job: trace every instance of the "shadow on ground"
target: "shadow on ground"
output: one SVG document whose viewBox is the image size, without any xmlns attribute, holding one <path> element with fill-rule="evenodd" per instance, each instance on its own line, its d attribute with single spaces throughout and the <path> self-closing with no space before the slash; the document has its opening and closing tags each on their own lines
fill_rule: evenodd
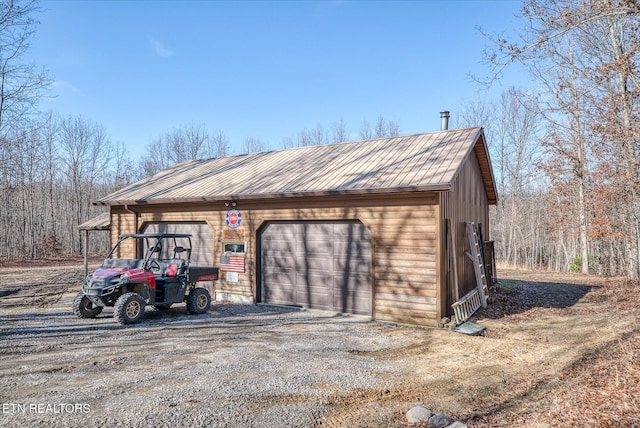
<svg viewBox="0 0 640 428">
<path fill-rule="evenodd" d="M 561 282 L 541 282 L 533 280 L 509 279 L 501 279 L 497 286 L 491 289 L 490 298 L 491 302 L 489 306 L 479 310 L 479 314 L 488 318 L 497 319 L 505 316 L 519 314 L 534 308 L 568 308 L 573 306 L 588 294 L 594 287 L 586 285 Z"/>
<path fill-rule="evenodd" d="M 257 328 L 263 326 L 278 326 L 284 324 L 319 324 L 332 320 L 343 320 L 350 323 L 368 320 L 326 312 L 315 311 L 310 313 L 294 307 L 289 308 L 280 306 L 233 304 L 221 304 L 213 304 L 207 313 L 194 315 L 188 313 L 184 304 L 179 304 L 169 309 L 158 310 L 148 306 L 141 321 L 130 325 L 120 325 L 113 317 L 113 309 L 108 307 L 97 317 L 89 319 L 82 319 L 75 316 L 70 307 L 68 311 L 57 308 L 46 310 L 36 309 L 26 312 L 12 312 L 0 310 L 0 338 L 11 338 L 28 336 L 49 339 L 56 337 L 103 335 L 110 331 L 117 330 L 131 334 L 164 330 L 183 329 L 192 332 L 199 329 L 213 329 L 217 327 L 227 330 L 237 327 L 246 328 Z"/>
</svg>

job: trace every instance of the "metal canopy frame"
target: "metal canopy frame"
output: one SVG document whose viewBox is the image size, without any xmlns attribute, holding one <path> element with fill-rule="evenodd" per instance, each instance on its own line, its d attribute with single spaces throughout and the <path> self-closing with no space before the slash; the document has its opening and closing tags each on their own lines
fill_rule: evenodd
<svg viewBox="0 0 640 428">
<path fill-rule="evenodd" d="M 84 232 L 83 240 L 84 272 L 84 278 L 86 278 L 88 274 L 88 249 L 89 231 L 111 231 L 110 217 L 110 213 L 106 212 L 99 215 L 79 225 L 78 229 Z"/>
</svg>

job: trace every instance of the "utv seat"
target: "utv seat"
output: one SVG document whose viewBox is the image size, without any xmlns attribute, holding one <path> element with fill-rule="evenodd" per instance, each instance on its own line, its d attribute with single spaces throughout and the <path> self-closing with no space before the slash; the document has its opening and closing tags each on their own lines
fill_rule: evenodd
<svg viewBox="0 0 640 428">
<path fill-rule="evenodd" d="M 163 278 L 167 278 L 164 280 L 171 280 L 172 278 L 176 278 L 184 274 L 185 268 L 185 261 L 181 259 L 169 259 L 167 260 L 159 260 L 158 262 L 160 266 L 160 273 Z"/>
</svg>

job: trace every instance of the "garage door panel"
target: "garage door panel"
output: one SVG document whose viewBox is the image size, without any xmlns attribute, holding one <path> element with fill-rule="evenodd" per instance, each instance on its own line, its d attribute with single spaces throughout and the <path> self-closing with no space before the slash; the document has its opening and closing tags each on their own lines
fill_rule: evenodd
<svg viewBox="0 0 640 428">
<path fill-rule="evenodd" d="M 295 270 L 289 271 L 278 271 L 271 273 L 265 274 L 265 279 L 268 283 L 273 285 L 275 287 L 288 286 L 293 287 L 297 282 L 297 274 Z"/>
<path fill-rule="evenodd" d="M 370 259 L 363 260 L 358 258 L 351 257 L 347 255 L 337 255 L 332 261 L 333 263 L 332 270 L 337 271 L 345 271 L 353 273 L 358 273 L 370 275 L 371 273 L 371 264 Z"/>
<path fill-rule="evenodd" d="M 304 273 L 308 271 L 321 271 L 325 272 L 333 270 L 333 262 L 329 257 L 309 256 L 307 257 L 299 256 L 296 259 L 296 268 L 299 272 Z"/>
<path fill-rule="evenodd" d="M 303 239 L 297 241 L 296 246 L 296 252 L 299 254 L 327 254 L 331 252 L 333 243 L 328 240 L 313 240 Z"/>
<path fill-rule="evenodd" d="M 295 298 L 295 290 L 292 288 L 288 289 L 284 288 L 273 288 L 265 292 L 265 298 L 268 299 L 269 303 L 278 304 L 286 304 L 288 305 L 293 304 L 297 304 L 294 302 Z"/>
<path fill-rule="evenodd" d="M 262 301 L 268 303 L 284 303 L 283 299 L 288 298 L 288 304 L 308 306 L 312 308 L 325 309 L 364 314 L 371 314 L 372 307 L 371 300 L 372 291 L 371 268 L 371 238 L 368 229 L 360 222 L 276 222 L 268 224 L 260 235 L 261 257 L 261 279 Z M 295 260 L 295 279 L 291 278 L 289 268 L 291 264 L 280 259 Z M 285 242 L 282 237 L 293 237 L 291 241 Z M 287 278 L 279 278 L 278 272 Z"/>
<path fill-rule="evenodd" d="M 362 298 L 355 296 L 348 296 L 344 297 L 338 296 L 334 296 L 333 307 L 337 310 L 341 312 L 348 312 L 362 315 L 366 315 L 371 313 L 371 302 L 370 298 Z"/>
<path fill-rule="evenodd" d="M 333 229 L 335 223 L 299 223 L 297 229 L 298 233 L 302 235 L 306 235 L 310 239 L 314 239 L 314 235 L 323 236 L 332 235 Z"/>
<path fill-rule="evenodd" d="M 297 270 L 297 264 L 296 260 L 288 257 L 279 257 L 276 255 L 269 255 L 263 259 L 263 267 L 268 268 L 277 268 L 291 270 Z"/>
<path fill-rule="evenodd" d="M 271 259 L 293 259 L 294 257 L 294 253 L 290 250 L 275 250 L 271 249 L 267 252 L 262 254 Z"/>
<path fill-rule="evenodd" d="M 319 271 L 317 272 L 311 272 L 304 274 L 299 272 L 296 277 L 296 283 L 302 288 L 317 287 L 321 287 L 326 289 L 330 289 L 333 281 L 333 276 Z"/>
<path fill-rule="evenodd" d="M 322 289 L 316 290 L 304 290 L 296 289 L 296 304 L 306 307 L 318 309 L 331 309 L 333 301 L 332 300 L 332 295 L 325 292 L 327 291 Z"/>
<path fill-rule="evenodd" d="M 263 247 L 269 248 L 270 252 L 276 252 L 274 251 L 291 253 L 295 248 L 295 238 L 293 237 L 287 239 L 283 239 L 270 237 L 262 241 Z"/>
<path fill-rule="evenodd" d="M 297 232 L 296 224 L 294 223 L 284 222 L 280 224 L 288 224 L 292 227 L 280 228 L 271 228 L 267 237 L 269 238 L 274 237 L 283 237 L 287 239 L 293 240 Z"/>
</svg>

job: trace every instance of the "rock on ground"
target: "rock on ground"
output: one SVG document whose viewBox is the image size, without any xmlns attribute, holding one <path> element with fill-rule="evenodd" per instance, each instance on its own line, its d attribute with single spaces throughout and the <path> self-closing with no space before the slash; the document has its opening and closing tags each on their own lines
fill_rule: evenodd
<svg viewBox="0 0 640 428">
<path fill-rule="evenodd" d="M 421 406 L 415 406 L 407 412 L 406 417 L 408 422 L 412 424 L 415 423 L 428 422 L 432 415 L 431 411 Z"/>
</svg>

